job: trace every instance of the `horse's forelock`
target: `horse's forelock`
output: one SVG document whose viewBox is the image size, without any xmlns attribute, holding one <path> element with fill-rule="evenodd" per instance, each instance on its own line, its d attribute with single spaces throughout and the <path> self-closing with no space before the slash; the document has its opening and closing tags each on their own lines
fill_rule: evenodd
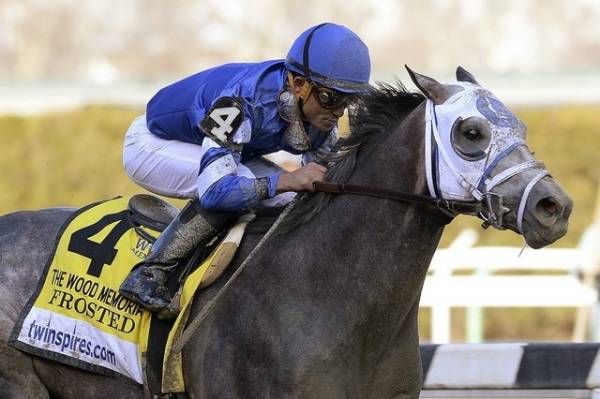
<svg viewBox="0 0 600 399">
<path fill-rule="evenodd" d="M 417 107 L 424 99 L 423 94 L 409 92 L 399 80 L 394 84 L 389 84 L 381 82 L 367 94 L 361 98 L 356 108 L 351 111 L 351 134 L 345 139 L 340 141 L 342 145 L 359 145 L 363 146 L 368 144 L 376 137 L 383 133 L 391 131 L 403 121 L 405 117 Z"/>
</svg>

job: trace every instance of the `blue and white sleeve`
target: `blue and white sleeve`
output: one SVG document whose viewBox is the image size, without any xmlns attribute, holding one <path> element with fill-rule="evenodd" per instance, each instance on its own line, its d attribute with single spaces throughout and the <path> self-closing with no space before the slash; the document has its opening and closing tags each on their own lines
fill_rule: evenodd
<svg viewBox="0 0 600 399">
<path fill-rule="evenodd" d="M 205 151 L 201 161 L 200 172 L 197 182 L 198 193 L 201 206 L 206 210 L 233 211 L 255 207 L 261 201 L 275 196 L 279 173 L 262 178 L 255 178 L 238 175 L 238 166 L 240 162 L 240 155 L 230 149 L 217 146 L 213 141 L 212 146 Z M 205 137 L 205 142 L 209 141 L 209 146 L 211 140 Z"/>
</svg>

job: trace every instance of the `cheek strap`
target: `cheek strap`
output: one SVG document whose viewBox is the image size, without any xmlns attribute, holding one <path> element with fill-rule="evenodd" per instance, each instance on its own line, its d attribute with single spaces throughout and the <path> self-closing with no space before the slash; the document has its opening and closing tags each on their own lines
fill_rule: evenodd
<svg viewBox="0 0 600 399">
<path fill-rule="evenodd" d="M 295 94 L 294 87 L 294 81 L 293 83 L 294 78 L 293 74 L 290 72 L 288 72 L 287 81 L 288 79 L 288 85 L 290 88 L 293 95 L 299 100 L 303 102 L 307 100 L 310 95 L 313 88 L 313 84 L 308 80 L 306 78 L 306 83 L 302 88 L 299 94 L 297 95 Z"/>
</svg>

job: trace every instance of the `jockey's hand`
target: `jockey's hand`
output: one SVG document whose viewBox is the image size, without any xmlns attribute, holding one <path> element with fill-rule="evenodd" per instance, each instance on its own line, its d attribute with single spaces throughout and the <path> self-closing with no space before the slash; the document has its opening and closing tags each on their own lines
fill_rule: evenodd
<svg viewBox="0 0 600 399">
<path fill-rule="evenodd" d="M 312 162 L 292 172 L 281 174 L 278 181 L 277 188 L 277 193 L 292 191 L 295 192 L 307 191 L 311 192 L 314 191 L 313 183 L 317 181 L 322 181 L 326 172 L 327 168 L 314 162 Z"/>
</svg>

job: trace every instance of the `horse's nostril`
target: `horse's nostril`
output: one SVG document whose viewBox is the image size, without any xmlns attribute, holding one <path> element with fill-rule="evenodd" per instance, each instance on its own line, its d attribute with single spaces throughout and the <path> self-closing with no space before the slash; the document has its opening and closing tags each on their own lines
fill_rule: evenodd
<svg viewBox="0 0 600 399">
<path fill-rule="evenodd" d="M 536 205 L 535 210 L 535 217 L 541 224 L 549 227 L 555 223 L 561 211 L 561 207 L 556 200 L 550 197 L 542 198 Z"/>
<path fill-rule="evenodd" d="M 559 207 L 557 203 L 554 199 L 550 198 L 544 198 L 538 202 L 538 207 L 542 208 L 544 210 L 550 215 L 552 215 L 556 213 L 559 209 Z"/>
</svg>

